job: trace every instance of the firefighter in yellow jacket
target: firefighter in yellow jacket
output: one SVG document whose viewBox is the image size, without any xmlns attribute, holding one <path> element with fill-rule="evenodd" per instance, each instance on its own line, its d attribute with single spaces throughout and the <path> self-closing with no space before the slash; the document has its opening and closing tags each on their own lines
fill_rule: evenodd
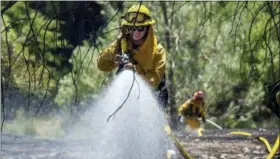
<svg viewBox="0 0 280 159">
<path fill-rule="evenodd" d="M 183 104 L 179 107 L 178 114 L 189 127 L 193 129 L 197 129 L 200 128 L 200 123 L 199 118 L 201 118 L 203 123 L 204 122 L 206 121 L 205 115 L 204 100 L 204 94 L 202 91 L 198 91 L 194 93 L 191 99 L 189 99 Z"/>
<path fill-rule="evenodd" d="M 166 107 L 168 99 L 168 94 L 166 86 L 165 77 L 166 57 L 165 50 L 162 45 L 157 42 L 157 39 L 154 33 L 153 25 L 155 22 L 151 17 L 150 12 L 147 7 L 141 4 L 131 6 L 123 17 L 121 33 L 113 43 L 112 43 L 100 53 L 97 62 L 98 68 L 102 71 L 108 72 L 118 67 L 117 73 L 124 69 L 133 69 L 140 75 L 155 89 L 158 99 L 162 106 Z M 123 51 L 127 52 L 130 58 L 129 63 L 124 63 L 120 62 L 122 57 L 121 55 Z M 123 45 L 123 40 L 127 44 Z M 122 48 L 124 45 L 126 48 Z"/>
</svg>

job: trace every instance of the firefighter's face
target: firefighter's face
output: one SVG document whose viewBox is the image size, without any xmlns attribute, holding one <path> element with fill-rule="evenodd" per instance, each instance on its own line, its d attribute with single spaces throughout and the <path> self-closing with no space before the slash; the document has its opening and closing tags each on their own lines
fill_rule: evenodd
<svg viewBox="0 0 280 159">
<path fill-rule="evenodd" d="M 136 27 L 129 27 L 129 29 L 132 35 L 133 40 L 137 41 L 142 40 L 145 35 L 147 29 L 146 28 L 148 27 L 144 26 L 140 26 Z"/>
</svg>

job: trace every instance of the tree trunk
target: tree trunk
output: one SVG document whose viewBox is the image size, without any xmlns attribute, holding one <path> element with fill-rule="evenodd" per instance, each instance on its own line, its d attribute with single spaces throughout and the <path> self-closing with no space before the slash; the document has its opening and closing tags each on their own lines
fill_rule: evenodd
<svg viewBox="0 0 280 159">
<path fill-rule="evenodd" d="M 172 59 L 167 61 L 170 67 L 169 66 L 168 72 L 167 85 L 169 92 L 169 102 L 168 106 L 170 109 L 169 113 L 170 119 L 169 123 L 172 129 L 177 129 L 177 113 L 175 95 L 176 93 L 174 85 L 174 78 L 173 73 L 174 65 Z M 163 11 L 163 13 L 165 24 L 165 37 L 167 49 L 167 52 L 169 52 L 171 47 L 170 38 L 170 29 L 168 20 L 167 15 L 167 11 L 166 2 L 160 2 L 161 7 Z"/>
</svg>

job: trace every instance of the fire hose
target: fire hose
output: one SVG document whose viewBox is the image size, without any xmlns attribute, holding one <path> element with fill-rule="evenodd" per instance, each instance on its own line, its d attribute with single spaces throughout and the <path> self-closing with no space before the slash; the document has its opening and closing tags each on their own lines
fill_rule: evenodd
<svg viewBox="0 0 280 159">
<path fill-rule="evenodd" d="M 274 145 L 272 149 L 269 143 L 266 138 L 259 136 L 257 136 L 253 134 L 245 132 L 232 132 L 229 134 L 236 135 L 240 135 L 245 136 L 252 137 L 262 142 L 262 144 L 263 142 L 265 146 L 268 153 L 269 153 L 266 159 L 271 159 L 276 155 L 277 151 L 278 149 L 279 151 L 279 143 L 280 133 L 279 133 Z"/>
<path fill-rule="evenodd" d="M 165 127 L 165 131 L 167 134 L 168 135 L 169 135 L 177 149 L 180 153 L 185 159 L 192 159 L 192 158 L 189 154 L 184 148 L 182 144 L 181 144 L 177 138 L 173 133 L 170 127 L 168 126 L 170 125 L 166 125 Z"/>
</svg>

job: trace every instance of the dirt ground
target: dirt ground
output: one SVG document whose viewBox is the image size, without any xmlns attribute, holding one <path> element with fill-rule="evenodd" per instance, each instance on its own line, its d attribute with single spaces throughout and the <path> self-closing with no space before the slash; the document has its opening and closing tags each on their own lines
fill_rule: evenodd
<svg viewBox="0 0 280 159">
<path fill-rule="evenodd" d="M 280 131 L 276 129 L 270 130 L 254 130 L 245 129 L 241 130 L 222 130 L 224 131 L 216 130 L 210 130 L 204 131 L 203 136 L 198 137 L 196 133 L 186 131 L 174 132 L 182 143 L 186 149 L 194 159 L 261 159 L 265 158 L 268 154 L 265 147 L 263 143 L 253 138 L 244 137 L 240 136 L 230 135 L 229 132 L 237 131 L 241 131 L 248 132 L 266 137 L 269 140 L 270 144 L 274 143 L 279 132 Z M 83 147 L 83 141 L 71 141 L 71 144 L 67 143 L 67 145 L 64 141 L 40 139 L 31 137 L 27 137 L 11 135 L 7 134 L 1 134 L 1 158 L 6 159 L 29 159 L 36 158 L 61 159 L 84 158 L 84 156 L 88 156 L 85 158 L 95 158 L 86 153 L 93 151 L 94 148 Z"/>
</svg>

